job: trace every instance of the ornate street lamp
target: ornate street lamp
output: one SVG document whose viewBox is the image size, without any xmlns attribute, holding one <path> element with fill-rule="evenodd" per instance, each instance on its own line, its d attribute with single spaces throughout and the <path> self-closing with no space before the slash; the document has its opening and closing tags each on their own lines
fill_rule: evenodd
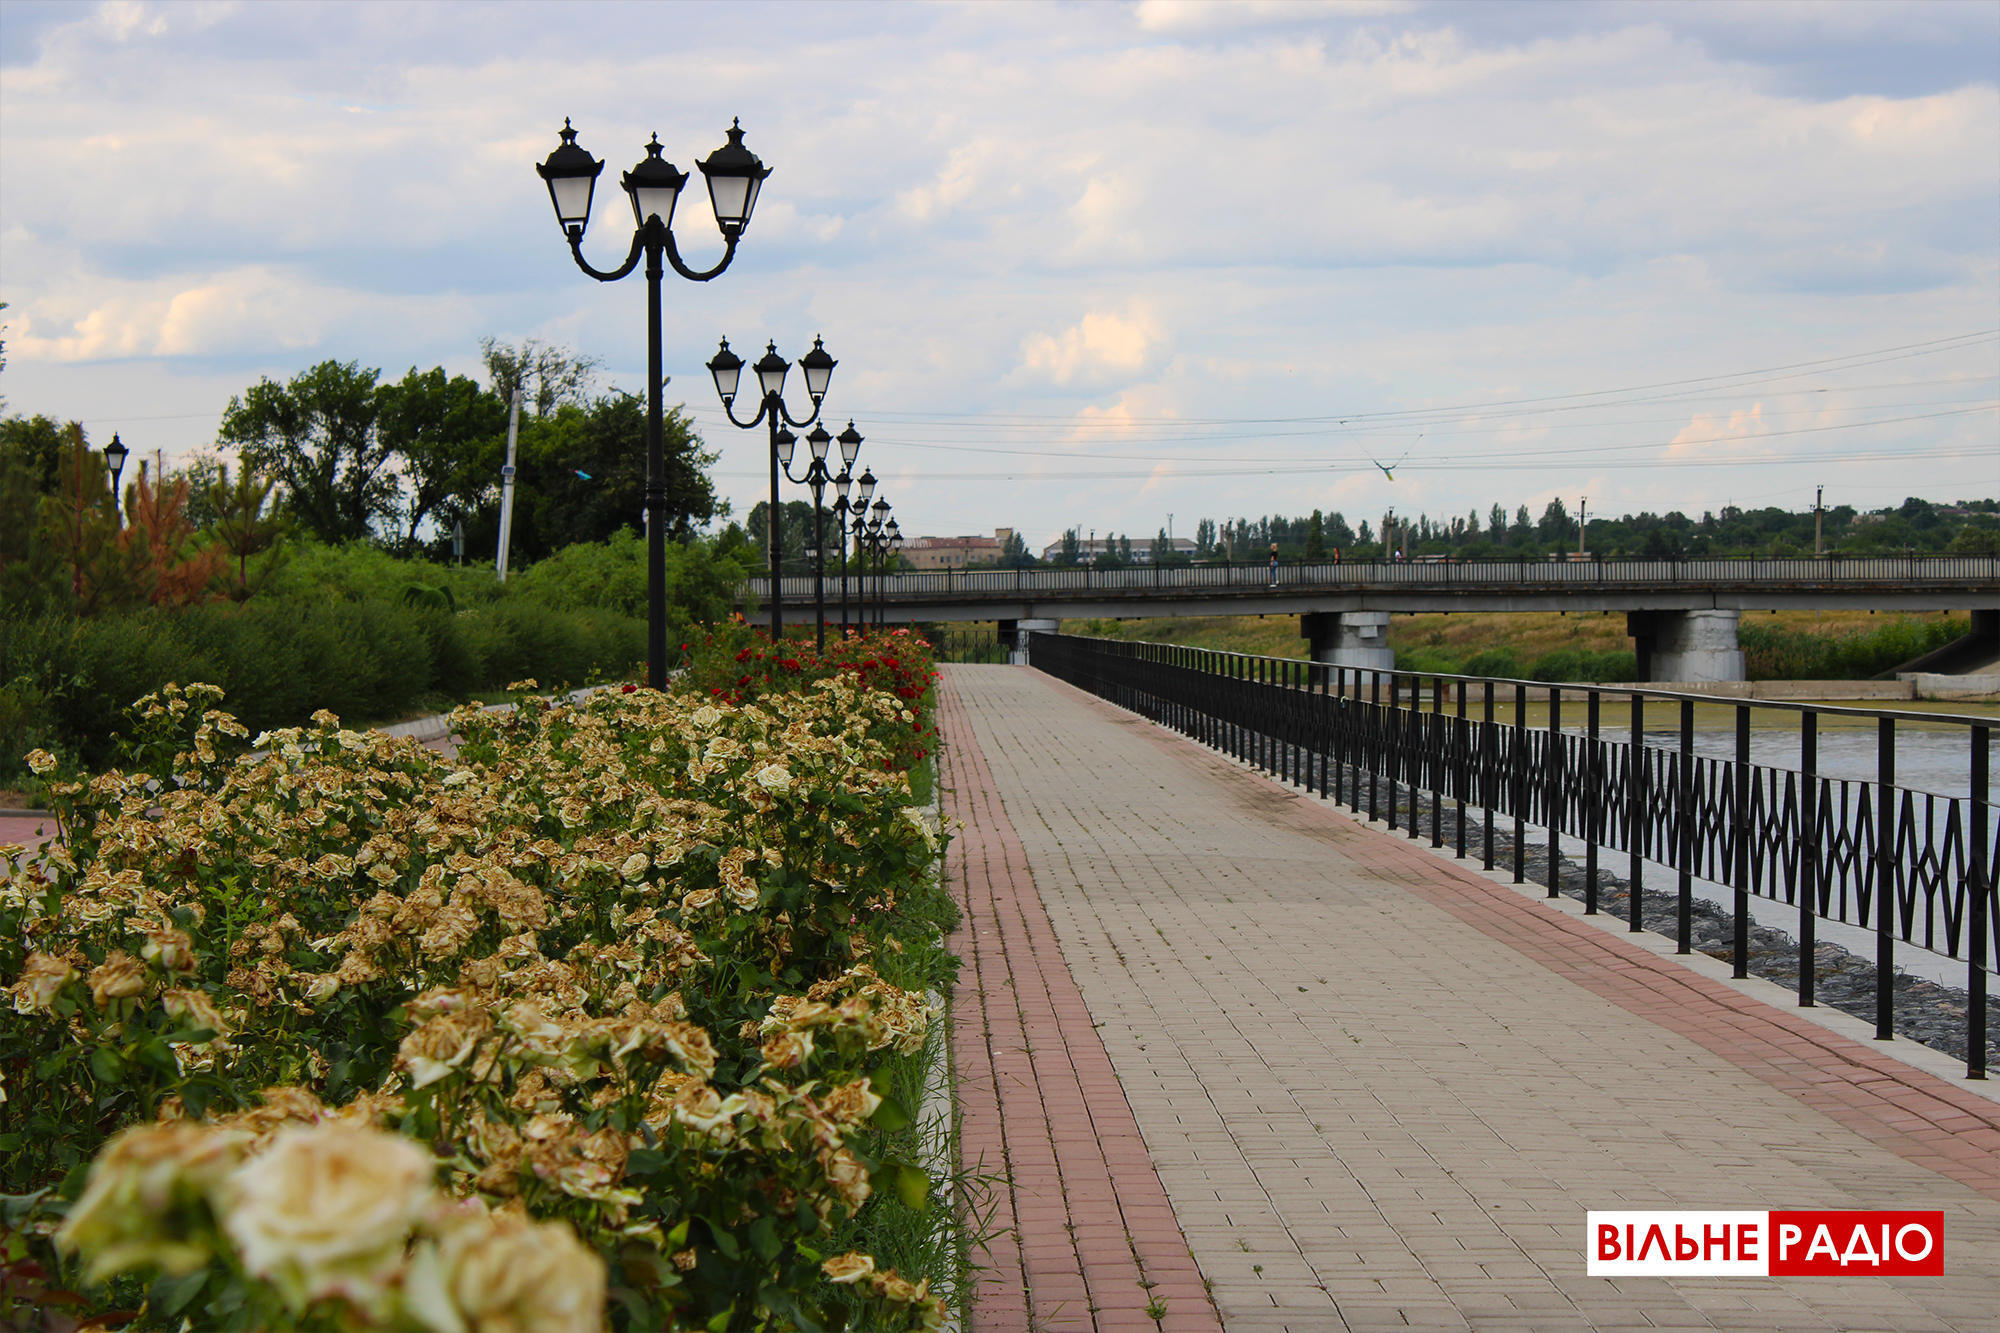
<svg viewBox="0 0 2000 1333">
<path fill-rule="evenodd" d="M 648 685 L 663 690 L 666 680 L 665 545 L 666 503 L 662 386 L 661 282 L 666 264 L 689 281 L 709 281 L 728 268 L 769 170 L 743 144 L 739 120 L 727 132 L 727 142 L 698 164 L 706 180 L 716 222 L 725 242 L 724 256 L 710 269 L 695 271 L 682 261 L 670 226 L 678 196 L 688 177 L 664 158 L 656 133 L 646 147 L 646 156 L 621 179 L 631 203 L 636 224 L 628 256 L 618 268 L 602 272 L 582 257 L 580 245 L 588 224 L 596 181 L 604 165 L 576 143 L 576 133 L 566 118 L 559 147 L 536 169 L 547 185 L 551 201 L 578 268 L 601 282 L 615 281 L 631 274 L 643 256 L 648 289 L 648 351 L 646 512 L 649 596 Z"/>
<path fill-rule="evenodd" d="M 868 506 L 878 483 L 871 471 L 865 471 L 853 484 L 858 486 L 858 497 L 850 503 L 845 487 L 839 489 L 840 499 L 836 506 L 836 513 L 841 522 L 841 570 L 842 625 L 844 633 L 849 627 L 847 603 L 849 582 L 846 547 L 850 526 L 855 537 L 855 554 L 858 561 L 862 554 L 862 531 Z M 859 589 L 857 589 L 857 615 L 865 620 Z M 841 480 L 837 477 L 835 486 L 840 487 Z M 848 516 L 857 515 L 850 524 Z M 843 471 L 842 478 L 848 477 L 848 471 Z"/>
<path fill-rule="evenodd" d="M 780 475 L 797 483 L 809 482 L 813 474 L 811 467 L 805 477 L 791 477 L 790 466 L 797 439 L 783 425 L 803 429 L 817 422 L 836 362 L 826 351 L 817 336 L 813 347 L 799 362 L 813 406 L 810 415 L 795 417 L 781 399 L 789 365 L 772 344 L 752 368 L 757 380 L 759 403 L 757 412 L 748 420 L 738 420 L 732 408 L 739 391 L 744 363 L 723 339 L 717 355 L 707 364 L 730 423 L 749 430 L 760 424 L 768 424 L 771 457 L 769 530 L 771 635 L 774 643 L 782 639 L 782 557 Z M 823 440 L 814 446 L 820 478 L 815 495 L 816 526 L 818 500 L 826 481 L 823 463 L 827 437 L 823 430 L 816 432 Z M 820 645 L 823 649 L 823 596 L 820 602 Z"/>
<path fill-rule="evenodd" d="M 130 452 L 115 432 L 112 440 L 103 450 L 104 457 L 111 471 L 111 496 L 118 525 L 122 530 L 122 495 L 120 487 L 123 467 Z"/>
</svg>

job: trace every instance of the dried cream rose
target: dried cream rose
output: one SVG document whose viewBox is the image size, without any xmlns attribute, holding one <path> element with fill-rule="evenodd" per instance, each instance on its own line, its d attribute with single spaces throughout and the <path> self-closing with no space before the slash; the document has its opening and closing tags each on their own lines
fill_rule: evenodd
<svg viewBox="0 0 2000 1333">
<path fill-rule="evenodd" d="M 431 1327 L 475 1333 L 601 1333 L 605 1319 L 606 1275 L 603 1260 L 579 1241 L 569 1227 L 559 1222 L 536 1223 L 506 1213 L 471 1214 L 468 1209 L 443 1227 L 433 1260 L 426 1258 L 417 1268 L 435 1264 L 441 1290 L 458 1322 L 453 1324 L 432 1318 Z"/>
<path fill-rule="evenodd" d="M 145 985 L 145 970 L 142 964 L 123 951 L 114 951 L 105 961 L 89 973 L 87 979 L 94 1003 L 100 1008 L 106 1007 L 115 999 L 137 996 L 143 992 Z"/>
<path fill-rule="evenodd" d="M 178 929 L 169 928 L 146 931 L 146 941 L 141 950 L 142 957 L 157 964 L 165 972 L 184 972 L 194 969 L 195 959 L 192 943 L 186 933 Z"/>
<path fill-rule="evenodd" d="M 25 761 L 30 770 L 38 776 L 46 775 L 57 767 L 57 759 L 46 750 L 36 749 L 29 752 L 25 757 Z"/>
<path fill-rule="evenodd" d="M 199 1044 L 214 1047 L 227 1047 L 230 1030 L 226 1020 L 207 994 L 189 989 L 174 989 L 162 994 L 162 1006 L 171 1016 L 194 1027 L 208 1029 L 215 1035 Z"/>
<path fill-rule="evenodd" d="M 790 770 L 781 764 L 774 763 L 765 766 L 755 774 L 755 779 L 759 785 L 770 791 L 780 793 L 790 790 L 793 780 Z"/>
<path fill-rule="evenodd" d="M 189 1122 L 169 1122 L 136 1126 L 109 1139 L 92 1163 L 83 1193 L 69 1211 L 54 1239 L 59 1248 L 85 1256 L 87 1281 L 96 1282 L 128 1269 L 151 1266 L 171 1275 L 191 1272 L 209 1263 L 212 1248 L 176 1214 L 217 1190 L 241 1157 L 248 1135 Z"/>
<path fill-rule="evenodd" d="M 620 868 L 621 877 L 628 881 L 636 881 L 643 877 L 650 866 L 650 858 L 644 853 L 635 853 L 624 860 Z"/>
<path fill-rule="evenodd" d="M 852 1284 L 876 1270 L 873 1257 L 856 1251 L 826 1259 L 822 1265 L 822 1270 L 833 1284 Z"/>
<path fill-rule="evenodd" d="M 29 955 L 20 976 L 9 991 L 14 997 L 14 1008 L 17 1013 L 25 1014 L 47 1009 L 63 986 L 78 976 L 76 969 L 64 960 L 45 953 L 36 952 Z"/>
<path fill-rule="evenodd" d="M 386 1284 L 400 1266 L 410 1231 L 434 1203 L 435 1158 L 408 1138 L 356 1125 L 336 1122 L 280 1129 L 266 1150 L 234 1171 L 223 1192 L 223 1228 L 236 1245 L 245 1270 L 269 1281 L 296 1308 L 318 1298 L 339 1295 L 365 1309 L 379 1309 L 386 1297 Z"/>
</svg>

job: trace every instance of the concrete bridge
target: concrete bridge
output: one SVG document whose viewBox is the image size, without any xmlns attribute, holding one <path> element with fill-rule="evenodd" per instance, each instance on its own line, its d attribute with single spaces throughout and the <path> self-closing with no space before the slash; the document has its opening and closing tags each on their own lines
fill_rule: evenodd
<svg viewBox="0 0 2000 1333">
<path fill-rule="evenodd" d="M 1021 629 L 1054 630 L 1062 619 L 1297 614 L 1314 661 L 1372 670 L 1394 667 L 1385 639 L 1389 614 L 1512 611 L 1623 612 L 1636 647 L 1641 680 L 1725 681 L 1745 678 L 1736 625 L 1744 610 L 1859 608 L 1896 612 L 1973 611 L 1975 634 L 1990 638 L 2000 655 L 2000 558 L 1989 556 L 1883 556 L 1875 557 L 1365 562 L 1282 564 L 1273 583 L 1268 565 L 917 571 L 845 579 L 851 617 L 862 602 L 890 623 L 997 620 L 1005 637 Z M 810 576 L 783 578 L 786 619 L 794 625 L 810 619 L 815 586 Z M 768 578 L 749 580 L 752 622 L 767 623 Z M 837 623 L 843 580 L 830 576 L 826 585 L 829 620 Z"/>
</svg>

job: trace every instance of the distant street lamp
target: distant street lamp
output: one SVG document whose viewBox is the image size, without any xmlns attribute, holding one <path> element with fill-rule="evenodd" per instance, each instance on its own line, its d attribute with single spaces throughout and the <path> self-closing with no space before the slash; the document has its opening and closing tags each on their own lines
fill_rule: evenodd
<svg viewBox="0 0 2000 1333">
<path fill-rule="evenodd" d="M 878 603 L 878 626 L 885 624 L 886 596 L 886 581 L 889 570 L 889 561 L 897 558 L 902 544 L 902 538 L 898 523 L 894 518 L 890 518 L 884 528 L 885 550 L 883 561 L 883 575 L 881 599 Z"/>
<path fill-rule="evenodd" d="M 727 132 L 727 142 L 698 164 L 706 180 L 715 219 L 725 241 L 725 253 L 713 268 L 697 271 L 683 263 L 670 228 L 677 197 L 688 177 L 663 158 L 656 133 L 646 147 L 647 156 L 621 178 L 632 205 L 636 225 L 627 259 L 616 270 L 599 271 L 581 256 L 581 242 L 588 223 L 595 183 L 604 165 L 575 143 L 576 134 L 566 118 L 559 147 L 538 167 L 578 268 L 601 282 L 615 281 L 631 273 L 644 256 L 648 293 L 647 461 L 645 496 L 649 584 L 648 686 L 663 690 L 666 680 L 665 554 L 666 504 L 662 386 L 661 282 L 664 262 L 690 281 L 709 281 L 728 268 L 769 170 L 744 145 L 739 120 Z"/>
<path fill-rule="evenodd" d="M 118 527 L 122 530 L 122 501 L 121 486 L 122 470 L 130 451 L 115 432 L 112 440 L 103 450 L 104 457 L 111 470 L 111 494 Z"/>
<path fill-rule="evenodd" d="M 868 518 L 857 517 L 854 524 L 858 539 L 876 559 L 876 625 L 883 625 L 885 617 L 887 562 L 890 553 L 901 545 L 900 531 L 896 522 L 890 515 L 891 506 L 878 496 L 868 512 Z"/>
<path fill-rule="evenodd" d="M 718 354 L 707 364 L 729 421 L 740 428 L 751 429 L 760 424 L 768 424 L 771 463 L 769 528 L 771 638 L 776 643 L 782 639 L 782 557 L 780 475 L 801 482 L 807 478 L 790 478 L 789 465 L 797 439 L 783 425 L 804 429 L 817 421 L 836 361 L 826 351 L 817 336 L 813 347 L 799 362 L 813 406 L 810 414 L 795 418 L 781 398 L 789 366 L 772 344 L 752 368 L 758 381 L 759 401 L 758 412 L 747 421 L 737 420 L 733 409 L 744 364 L 723 338 Z M 823 462 L 824 443 L 820 447 Z"/>
<path fill-rule="evenodd" d="M 848 591 L 847 538 L 849 534 L 849 515 L 865 515 L 878 481 L 870 471 L 865 471 L 857 481 L 850 483 L 849 473 L 844 471 L 835 483 L 839 497 L 835 507 L 836 520 L 840 530 L 841 586 L 841 610 L 843 633 L 849 628 Z M 852 521 L 857 561 L 861 556 L 863 518 L 857 517 Z M 849 484 L 858 485 L 858 497 L 850 503 Z M 865 611 L 858 605 L 856 611 L 865 621 Z"/>
<path fill-rule="evenodd" d="M 790 466 L 794 443 L 788 430 L 779 435 L 780 461 L 787 478 L 810 487 L 812 493 L 814 521 L 813 538 L 816 635 L 816 651 L 823 655 L 825 648 L 826 613 L 824 588 L 823 509 L 824 490 L 831 480 L 836 484 L 843 508 L 850 477 L 850 470 L 863 440 L 851 420 L 838 437 L 830 437 L 822 426 L 816 425 L 807 438 L 811 457 L 804 478 L 791 477 Z M 829 475 L 826 460 L 829 447 L 837 438 L 844 466 L 837 479 Z"/>
</svg>

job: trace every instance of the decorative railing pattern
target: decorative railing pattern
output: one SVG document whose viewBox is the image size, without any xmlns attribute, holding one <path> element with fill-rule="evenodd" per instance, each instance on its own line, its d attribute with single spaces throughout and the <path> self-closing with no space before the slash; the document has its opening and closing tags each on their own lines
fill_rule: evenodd
<svg viewBox="0 0 2000 1333">
<path fill-rule="evenodd" d="M 1496 825 L 1510 820 L 1514 881 L 1524 883 L 1529 824 L 1547 838 L 1549 896 L 1556 896 L 1563 836 L 1584 844 L 1585 911 L 1597 912 L 1602 852 L 1625 853 L 1630 928 L 1638 931 L 1649 866 L 1676 875 L 1678 951 L 1691 952 L 1692 880 L 1705 879 L 1735 890 L 1733 961 L 1736 976 L 1747 976 L 1751 896 L 1799 907 L 1799 1003 L 1814 1004 L 1816 923 L 1825 918 L 1874 933 L 1878 1037 L 1892 1036 L 1896 946 L 1918 947 L 1967 964 L 1968 1076 L 1985 1077 L 1988 977 L 2000 955 L 2000 918 L 1991 869 L 2000 857 L 1990 803 L 1991 723 L 1979 718 L 1711 698 L 1683 693 L 1360 669 L 1175 646 L 1036 634 L 1029 641 L 1032 666 L 1397 827 L 1402 793 L 1409 836 L 1418 838 L 1418 809 L 1428 799 L 1432 846 L 1456 819 L 1456 853 L 1494 865 Z M 1897 786 L 1895 763 L 1898 724 L 1949 728 L 1964 736 L 1968 781 L 1965 795 L 1940 795 Z M 1832 715 L 1874 722 L 1877 758 L 1873 781 L 1826 775 L 1818 765 L 1820 720 Z M 1793 715 L 1800 753 L 1797 769 L 1751 762 L 1752 710 Z M 1734 756 L 1703 755 L 1695 747 L 1696 703 L 1730 708 L 1735 728 Z M 1647 703 L 1675 714 L 1677 744 L 1649 744 Z M 1530 697 L 1548 710 L 1541 725 L 1528 725 Z M 1479 811 L 1478 847 L 1469 840 L 1468 809 Z"/>
<path fill-rule="evenodd" d="M 1412 589 L 1465 591 L 1783 587 L 1855 589 L 1967 588 L 2000 590 L 2000 557 L 1975 555 L 1646 560 L 1322 561 L 1280 565 L 1275 576 L 1279 593 Z M 1272 591 L 1269 564 L 1131 566 L 1120 569 L 1037 567 L 1029 569 L 905 571 L 884 576 L 852 574 L 845 577 L 849 602 L 973 599 L 1053 598 L 1127 594 L 1132 596 Z M 815 584 L 809 575 L 786 575 L 782 582 L 787 606 L 812 598 Z M 760 604 L 769 597 L 769 577 L 748 579 L 746 589 Z M 842 576 L 827 576 L 827 597 L 837 602 Z"/>
</svg>

